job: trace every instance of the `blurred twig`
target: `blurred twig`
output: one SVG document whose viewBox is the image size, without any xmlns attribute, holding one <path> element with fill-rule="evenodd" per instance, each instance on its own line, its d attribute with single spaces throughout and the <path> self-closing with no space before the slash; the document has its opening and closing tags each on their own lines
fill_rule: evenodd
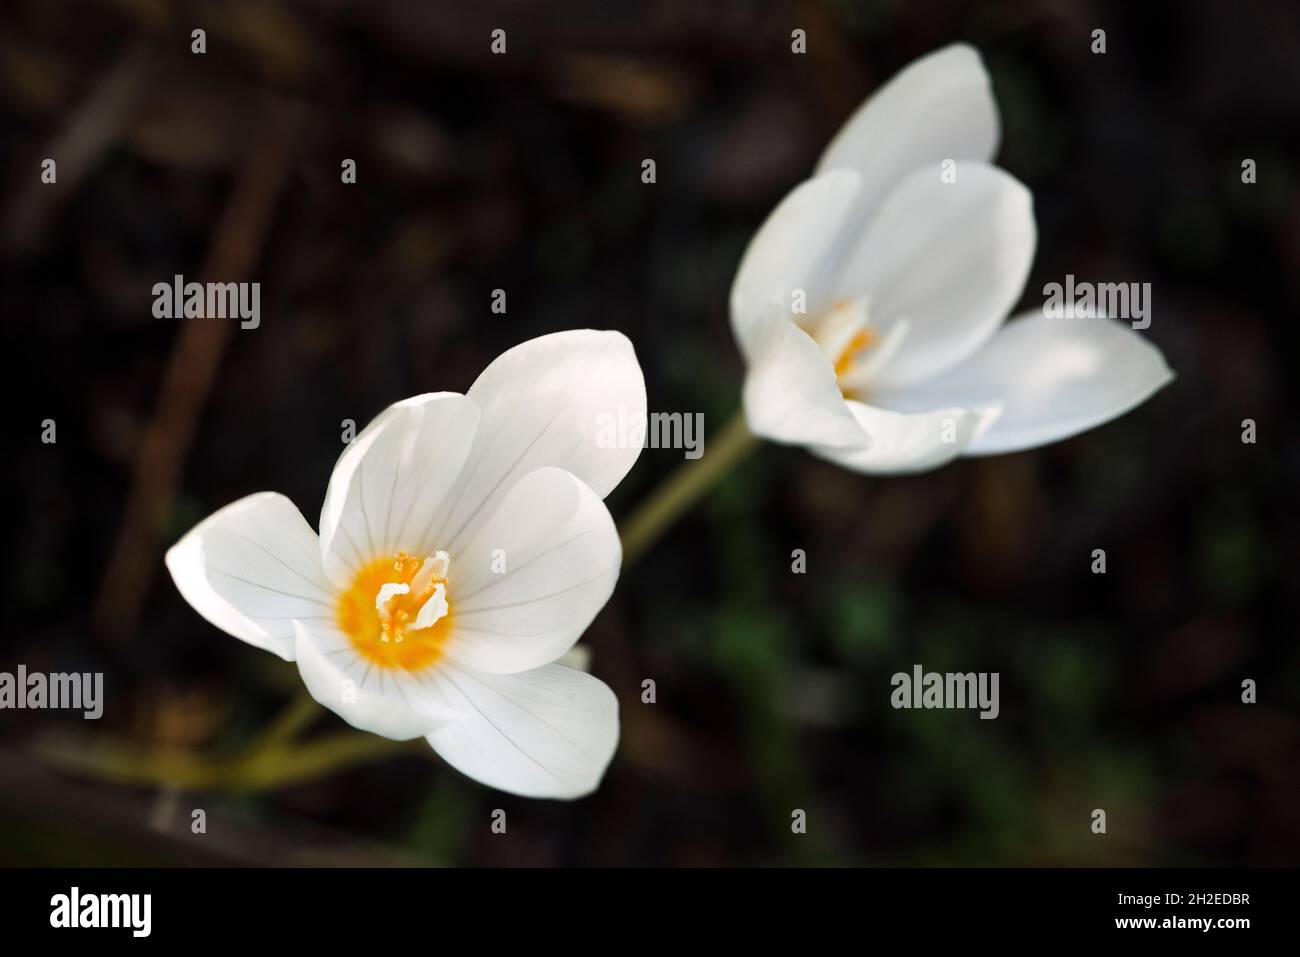
<svg viewBox="0 0 1300 957">
<path fill-rule="evenodd" d="M 144 598 L 156 569 L 160 530 L 174 500 L 184 464 L 192 445 L 195 431 L 236 323 L 229 320 L 185 320 L 165 371 L 153 419 L 143 436 L 136 457 L 127 504 L 91 613 L 97 634 L 116 639 L 135 632 Z M 200 281 L 239 282 L 249 275 L 258 260 L 289 165 L 297 126 L 297 113 L 279 102 L 267 109 L 266 120 L 251 138 L 254 146 L 232 192 L 200 272 Z"/>
<path fill-rule="evenodd" d="M 38 246 L 58 211 L 120 135 L 152 70 L 153 54 L 143 42 L 133 47 L 114 64 L 103 77 L 93 82 L 92 91 L 70 116 L 58 134 L 42 147 L 38 160 L 50 157 L 57 163 L 57 178 L 54 184 L 41 184 L 39 162 L 34 162 L 29 169 L 14 172 L 19 186 L 15 188 L 13 203 L 4 218 L 0 243 L 7 254 L 24 253 Z"/>
<path fill-rule="evenodd" d="M 283 818 L 264 806 L 257 821 L 242 813 L 230 813 L 222 802 L 185 794 L 183 789 L 168 787 L 177 813 L 166 823 L 151 813 L 157 800 L 155 795 L 105 787 L 101 781 L 83 782 L 60 775 L 45 762 L 20 751 L 0 748 L 0 821 L 20 820 L 24 834 L 8 833 L 0 848 L 0 865 L 65 865 L 97 860 L 149 864 L 247 865 L 406 866 L 435 863 L 425 854 L 399 850 L 356 839 L 298 818 Z M 192 827 L 192 811 L 200 806 L 205 811 L 206 829 L 196 834 Z"/>
</svg>

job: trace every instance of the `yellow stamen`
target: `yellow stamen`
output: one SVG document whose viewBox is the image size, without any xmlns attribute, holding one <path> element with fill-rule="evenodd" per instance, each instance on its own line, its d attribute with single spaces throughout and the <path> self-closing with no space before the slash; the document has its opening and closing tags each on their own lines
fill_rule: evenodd
<svg viewBox="0 0 1300 957">
<path fill-rule="evenodd" d="M 834 363 L 834 371 L 837 378 L 843 377 L 852 367 L 856 356 L 864 349 L 874 344 L 879 337 L 872 330 L 864 328 L 854 334 L 846 344 Z"/>
</svg>

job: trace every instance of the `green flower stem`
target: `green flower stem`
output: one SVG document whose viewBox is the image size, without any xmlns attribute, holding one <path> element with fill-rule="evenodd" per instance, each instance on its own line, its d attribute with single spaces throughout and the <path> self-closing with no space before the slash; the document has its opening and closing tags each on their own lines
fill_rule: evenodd
<svg viewBox="0 0 1300 957">
<path fill-rule="evenodd" d="M 411 742 L 394 741 L 374 735 L 349 730 L 330 733 L 305 741 L 285 742 L 272 747 L 248 748 L 231 757 L 210 756 L 177 749 L 138 750 L 110 742 L 77 748 L 61 745 L 39 746 L 35 752 L 51 765 L 73 772 L 130 785 L 165 786 L 187 790 L 247 794 L 279 788 L 326 776 L 344 767 L 380 760 L 400 753 L 416 753 Z"/>
<path fill-rule="evenodd" d="M 758 446 L 758 439 L 749 431 L 741 408 L 711 442 L 706 444 L 704 454 L 697 460 L 687 460 L 660 486 L 636 508 L 621 530 L 624 569 L 636 561 L 675 521 L 679 516 L 704 495 L 740 461 Z"/>
<path fill-rule="evenodd" d="M 305 730 L 322 715 L 323 710 L 307 691 L 305 687 L 300 685 L 293 699 L 258 736 L 249 743 L 243 753 L 250 754 L 267 751 L 273 751 L 298 739 Z"/>
</svg>

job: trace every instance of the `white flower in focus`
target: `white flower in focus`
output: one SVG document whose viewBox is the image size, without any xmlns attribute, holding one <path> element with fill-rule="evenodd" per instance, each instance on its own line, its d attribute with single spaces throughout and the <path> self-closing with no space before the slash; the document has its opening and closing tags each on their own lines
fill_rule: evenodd
<svg viewBox="0 0 1300 957">
<path fill-rule="evenodd" d="M 582 330 L 544 336 L 512 348 L 489 365 L 465 395 L 435 392 L 398 402 L 384 411 L 342 452 L 329 482 L 317 535 L 288 498 L 271 492 L 252 495 L 216 511 L 167 552 L 166 563 L 182 596 L 208 621 L 234 636 L 296 663 L 311 696 L 358 728 L 398 740 L 423 736 L 446 762 L 485 784 L 528 797 L 574 798 L 595 790 L 619 739 L 616 698 L 608 687 L 594 677 L 554 662 L 567 654 L 612 593 L 621 565 L 621 543 L 603 499 L 629 471 L 641 448 L 600 448 L 596 440 L 598 415 L 624 408 L 629 416 L 645 416 L 645 383 L 630 342 L 620 333 Z"/>
<path fill-rule="evenodd" d="M 1158 350 L 1120 323 L 1105 318 L 1059 319 L 1032 314 L 1003 325 L 1026 281 L 1037 241 L 1030 193 L 1015 178 L 988 163 L 997 149 L 998 117 L 987 73 L 973 48 L 955 44 L 913 62 L 864 103 L 825 150 L 813 178 L 798 186 L 767 219 L 745 253 L 731 292 L 731 323 L 748 367 L 743 399 L 748 423 L 754 434 L 809 450 L 853 470 L 872 473 L 915 472 L 940 466 L 958 456 L 1004 453 L 1050 443 L 1104 423 L 1138 405 L 1173 377 Z"/>
</svg>

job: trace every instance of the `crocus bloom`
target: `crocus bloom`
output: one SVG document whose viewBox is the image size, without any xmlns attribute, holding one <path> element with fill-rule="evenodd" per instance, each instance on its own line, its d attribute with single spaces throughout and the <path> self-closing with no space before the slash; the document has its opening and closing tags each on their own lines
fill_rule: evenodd
<svg viewBox="0 0 1300 957">
<path fill-rule="evenodd" d="M 775 210 L 749 244 L 731 291 L 732 326 L 748 366 L 743 402 L 751 431 L 775 441 L 798 445 L 851 469 L 871 473 L 913 472 L 938 467 L 957 456 L 1010 452 L 1050 443 L 1104 423 L 1141 403 L 1173 377 L 1157 349 L 1111 318 L 1058 319 L 1032 313 L 1003 324 L 1027 280 L 1036 240 L 1031 194 L 1017 180 L 989 163 L 998 142 L 998 115 L 982 60 L 972 48 L 955 44 L 913 62 L 864 103 L 824 151 L 813 178 L 798 186 Z"/>
<path fill-rule="evenodd" d="M 582 330 L 549 335 L 523 343 L 491 362 L 465 395 L 446 392 L 421 395 L 389 406 L 344 449 L 330 478 L 317 535 L 288 498 L 270 491 L 249 496 L 218 510 L 170 548 L 165 560 L 179 591 L 200 614 L 227 633 L 296 663 L 310 695 L 355 727 L 398 740 L 423 736 L 446 762 L 483 783 L 524 796 L 572 798 L 594 791 L 617 745 L 617 699 L 606 685 L 586 673 L 554 663 L 571 648 L 613 592 L 621 561 L 620 540 L 603 499 L 631 468 L 641 449 L 601 447 L 596 438 L 598 418 L 623 408 L 629 416 L 645 416 L 644 379 L 629 341 L 619 333 Z"/>
</svg>

